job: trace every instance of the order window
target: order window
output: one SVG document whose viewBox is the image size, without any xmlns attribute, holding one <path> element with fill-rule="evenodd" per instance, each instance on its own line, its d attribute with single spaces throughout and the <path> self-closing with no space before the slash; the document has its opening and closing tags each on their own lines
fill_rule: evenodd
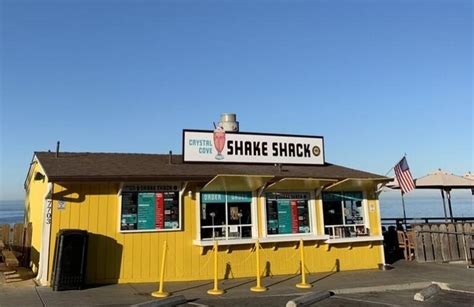
<svg viewBox="0 0 474 307">
<path fill-rule="evenodd" d="M 202 192 L 200 195 L 200 213 L 201 235 L 202 240 L 210 239 L 229 240 L 247 238 L 252 238 L 252 192 Z"/>
<path fill-rule="evenodd" d="M 309 233 L 312 231 L 310 221 L 310 217 L 308 205 L 309 197 L 309 193 L 292 193 L 277 192 L 275 193 L 266 193 L 266 219 L 267 235 L 296 234 Z"/>
<path fill-rule="evenodd" d="M 180 209 L 179 184 L 159 184 L 149 184 L 127 185 L 123 186 L 121 195 L 120 226 L 120 231 L 149 231 L 172 230 L 177 230 L 181 228 L 180 226 L 181 214 Z"/>
<path fill-rule="evenodd" d="M 325 233 L 334 238 L 365 236 L 369 234 L 369 229 L 365 227 L 365 215 L 363 203 L 363 196 L 362 192 L 322 192 L 323 208 L 323 212 L 325 228 Z"/>
</svg>

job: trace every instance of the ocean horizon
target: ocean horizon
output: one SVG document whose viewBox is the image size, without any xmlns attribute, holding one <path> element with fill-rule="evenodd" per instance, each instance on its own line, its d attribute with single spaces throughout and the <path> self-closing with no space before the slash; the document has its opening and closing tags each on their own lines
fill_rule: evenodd
<svg viewBox="0 0 474 307">
<path fill-rule="evenodd" d="M 443 203 L 441 196 L 436 197 L 435 195 L 423 196 L 413 196 L 407 195 L 405 198 L 405 206 L 407 218 L 436 217 L 444 217 Z M 8 201 L 0 201 L 0 224 L 7 224 L 22 223 L 24 219 L 24 200 L 10 200 Z M 383 193 L 379 196 L 381 216 L 383 218 L 399 218 L 403 217 L 402 200 L 399 194 L 389 193 Z M 474 217 L 474 197 L 469 194 L 463 193 L 460 195 L 453 194 L 452 203 L 453 216 L 458 217 Z M 450 210 L 447 208 L 448 215 Z M 447 199 L 446 204 L 447 207 Z"/>
</svg>

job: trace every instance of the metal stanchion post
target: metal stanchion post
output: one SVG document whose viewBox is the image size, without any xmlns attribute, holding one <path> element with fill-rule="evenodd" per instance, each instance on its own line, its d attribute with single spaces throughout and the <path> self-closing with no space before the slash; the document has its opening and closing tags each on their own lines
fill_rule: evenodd
<svg viewBox="0 0 474 307">
<path fill-rule="evenodd" d="M 296 284 L 296 287 L 299 288 L 307 289 L 312 287 L 312 285 L 307 283 L 306 284 L 305 271 L 304 250 L 304 242 L 301 238 L 300 240 L 300 244 L 299 249 L 300 247 L 301 263 L 301 277 L 302 275 L 301 283 Z"/>
<path fill-rule="evenodd" d="M 213 295 L 220 295 L 224 293 L 224 291 L 218 288 L 218 244 L 217 240 L 214 240 L 214 247 L 213 245 L 214 253 L 214 288 L 207 291 L 208 294 Z"/>
<path fill-rule="evenodd" d="M 260 260 L 259 253 L 260 245 L 258 239 L 256 243 L 255 242 L 256 256 L 256 274 L 257 284 L 256 286 L 251 288 L 250 290 L 254 292 L 263 292 L 268 290 L 267 288 L 262 286 L 261 284 L 260 267 Z"/>
<path fill-rule="evenodd" d="M 160 281 L 159 290 L 154 292 L 151 294 L 152 296 L 162 298 L 167 297 L 171 294 L 163 291 L 164 285 L 164 277 L 165 263 L 167 246 L 167 242 L 165 240 L 163 246 L 162 260 L 161 264 Z"/>
</svg>

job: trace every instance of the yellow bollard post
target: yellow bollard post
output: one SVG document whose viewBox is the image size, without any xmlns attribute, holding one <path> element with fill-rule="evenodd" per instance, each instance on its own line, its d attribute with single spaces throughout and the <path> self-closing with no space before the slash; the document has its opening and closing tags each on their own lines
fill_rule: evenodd
<svg viewBox="0 0 474 307">
<path fill-rule="evenodd" d="M 296 284 L 296 287 L 299 288 L 307 289 L 312 287 L 312 285 L 307 283 L 306 284 L 305 271 L 304 250 L 304 243 L 302 239 L 300 239 L 300 246 L 301 264 L 301 274 L 302 278 L 301 283 Z"/>
<path fill-rule="evenodd" d="M 207 291 L 208 294 L 213 295 L 220 295 L 224 293 L 224 291 L 218 288 L 218 243 L 216 239 L 214 242 L 213 251 L 214 249 L 214 288 Z"/>
<path fill-rule="evenodd" d="M 155 297 L 162 298 L 167 297 L 171 294 L 163 291 L 164 285 L 164 277 L 165 263 L 167 246 L 167 242 L 165 240 L 163 246 L 162 260 L 161 264 L 160 281 L 159 290 L 151 293 L 153 294 L 150 294 Z"/>
<path fill-rule="evenodd" d="M 267 288 L 262 286 L 261 284 L 260 267 L 260 260 L 259 253 L 260 245 L 258 239 L 256 243 L 255 242 L 256 256 L 256 274 L 257 284 L 256 286 L 251 288 L 250 290 L 254 292 L 263 292 L 268 290 Z"/>
</svg>

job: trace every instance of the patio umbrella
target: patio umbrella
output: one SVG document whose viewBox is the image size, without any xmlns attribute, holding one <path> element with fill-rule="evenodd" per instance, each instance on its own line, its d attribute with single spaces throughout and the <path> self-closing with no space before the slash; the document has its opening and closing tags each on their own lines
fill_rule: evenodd
<svg viewBox="0 0 474 307">
<path fill-rule="evenodd" d="M 451 193 L 450 195 L 452 189 L 474 189 L 474 180 L 459 176 L 448 173 L 439 169 L 438 170 L 425 176 L 419 178 L 415 180 L 415 184 L 417 189 L 440 189 L 443 200 L 443 206 L 446 220 L 447 216 L 445 201 L 445 192 L 448 200 L 449 211 L 452 222 L 453 218 L 451 202 Z"/>
</svg>

